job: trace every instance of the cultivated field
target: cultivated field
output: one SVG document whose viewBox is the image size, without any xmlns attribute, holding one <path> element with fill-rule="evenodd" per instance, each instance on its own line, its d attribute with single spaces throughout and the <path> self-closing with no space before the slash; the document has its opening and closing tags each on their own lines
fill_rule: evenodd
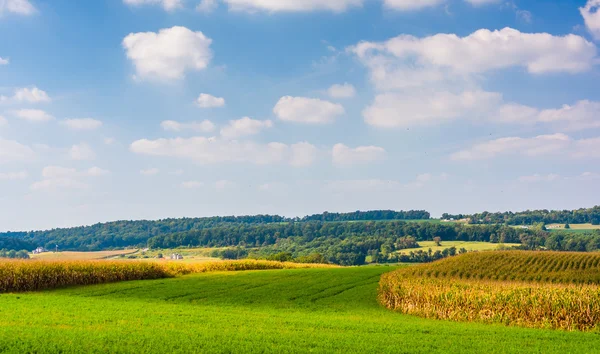
<svg viewBox="0 0 600 354">
<path fill-rule="evenodd" d="M 2 295 L 2 315 L 0 319 L 0 347 L 2 351 L 18 353 L 33 352 L 92 353 L 118 352 L 127 353 L 181 353 L 204 352 L 252 353 L 276 352 L 281 353 L 499 353 L 593 353 L 600 347 L 600 336 L 591 333 L 555 331 L 470 323 L 438 321 L 394 313 L 379 305 L 376 300 L 378 282 L 382 274 L 394 269 L 390 267 L 355 267 L 336 269 L 308 269 L 196 274 L 175 278 L 91 286 L 36 293 Z"/>
<path fill-rule="evenodd" d="M 473 253 L 447 259 L 433 263 L 399 270 L 383 276 L 380 284 L 379 297 L 381 303 L 392 310 L 428 318 L 498 323 L 528 327 L 574 330 L 598 331 L 600 322 L 600 254 L 583 253 L 535 252 L 514 251 Z"/>
<path fill-rule="evenodd" d="M 412 251 L 414 252 L 420 250 L 427 251 L 431 248 L 432 252 L 438 251 L 442 251 L 449 248 L 454 247 L 458 250 L 464 248 L 470 251 L 481 251 L 496 250 L 503 247 L 508 247 L 517 246 L 520 244 L 503 244 L 484 242 L 453 241 L 442 241 L 440 246 L 436 246 L 435 242 L 430 241 L 417 242 L 422 247 L 416 248 L 399 250 L 398 253 L 403 254 L 408 254 Z"/>
<path fill-rule="evenodd" d="M 600 230 L 600 225 L 584 224 L 569 224 L 570 228 L 569 229 L 565 229 L 565 224 L 549 224 L 545 226 L 549 230 L 562 230 L 575 231 L 579 231 Z"/>
<path fill-rule="evenodd" d="M 48 260 L 60 260 L 69 261 L 92 260 L 97 260 L 110 258 L 132 254 L 137 252 L 137 250 L 117 250 L 115 251 L 84 252 L 71 252 L 67 251 L 63 252 L 47 252 L 39 254 L 34 254 L 30 255 L 31 259 Z"/>
</svg>

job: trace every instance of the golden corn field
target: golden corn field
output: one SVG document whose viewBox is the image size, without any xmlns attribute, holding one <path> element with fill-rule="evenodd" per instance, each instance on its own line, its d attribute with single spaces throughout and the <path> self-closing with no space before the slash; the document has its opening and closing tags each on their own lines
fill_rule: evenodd
<svg viewBox="0 0 600 354">
<path fill-rule="evenodd" d="M 388 308 L 403 313 L 429 318 L 459 321 L 472 321 L 488 323 L 498 323 L 525 327 L 588 331 L 600 329 L 600 294 L 598 261 L 600 256 L 593 254 L 530 252 L 484 252 L 464 255 L 421 266 L 405 268 L 382 276 L 379 289 L 379 301 Z"/>
<path fill-rule="evenodd" d="M 286 263 L 270 261 L 250 260 L 214 262 L 191 264 L 172 262 L 161 263 L 145 262 L 110 261 L 24 261 L 2 260 L 0 264 L 0 293 L 33 291 L 78 285 L 88 285 L 124 281 L 154 279 L 172 277 L 194 273 L 221 271 L 232 271 L 278 269 L 329 267 L 324 265 Z"/>
<path fill-rule="evenodd" d="M 554 283 L 600 284 L 600 253 L 550 252 L 510 251 L 497 251 L 493 252 L 475 252 L 455 257 L 448 258 L 440 261 L 417 267 L 412 267 L 402 270 L 403 273 L 421 277 L 472 279 L 507 281 L 549 282 Z"/>
</svg>

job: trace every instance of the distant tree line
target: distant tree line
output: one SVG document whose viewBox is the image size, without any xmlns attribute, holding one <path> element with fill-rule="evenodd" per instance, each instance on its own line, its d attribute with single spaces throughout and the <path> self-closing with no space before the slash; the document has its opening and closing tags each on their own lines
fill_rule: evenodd
<svg viewBox="0 0 600 354">
<path fill-rule="evenodd" d="M 12 237 L 0 237 L 0 249 L 9 250 L 32 250 L 37 247 L 35 245 L 30 242 L 20 239 Z"/>
<path fill-rule="evenodd" d="M 14 232 L 0 233 L 0 237 L 8 237 L 15 238 L 47 248 L 54 248 L 56 244 L 63 250 L 92 251 L 130 247 L 144 246 L 149 239 L 157 236 L 224 227 L 233 227 L 241 225 L 260 225 L 284 223 L 302 223 L 317 219 L 324 221 L 345 220 L 362 221 L 387 220 L 394 218 L 404 220 L 429 218 L 429 213 L 422 211 L 369 211 L 365 212 L 356 212 L 344 214 L 330 213 L 317 214 L 303 218 L 287 218 L 275 215 L 235 216 L 195 218 L 167 219 L 154 221 L 119 221 L 79 227 L 56 229 L 44 231 Z"/>
<path fill-rule="evenodd" d="M 356 265 L 365 264 L 367 256 L 371 256 L 371 261 L 383 263 L 387 262 L 428 260 L 437 259 L 437 255 L 427 255 L 428 257 L 418 254 L 409 259 L 394 258 L 396 250 L 419 247 L 417 241 L 432 241 L 438 238 L 443 241 L 481 241 L 499 243 L 518 243 L 523 236 L 534 231 L 499 225 L 485 225 L 471 226 L 459 224 L 444 224 L 389 221 L 351 223 L 347 222 L 320 222 L 316 222 L 226 226 L 182 233 L 158 236 L 148 240 L 148 246 L 152 248 L 201 247 L 228 247 L 232 248 L 213 255 L 227 259 L 252 258 L 261 258 L 266 259 L 277 254 L 291 254 L 291 259 L 319 254 L 329 263 L 345 265 Z"/>
<path fill-rule="evenodd" d="M 519 225 L 531 225 L 537 223 L 554 224 L 552 223 L 565 224 L 579 224 L 590 223 L 594 225 L 600 225 L 600 206 L 596 206 L 592 208 L 585 208 L 574 210 L 538 210 L 518 212 L 485 212 L 473 214 L 452 214 L 444 213 L 441 218 L 447 220 L 452 219 L 456 220 L 469 219 L 472 224 L 496 224 Z"/>
<path fill-rule="evenodd" d="M 527 234 L 523 234 L 521 237 L 521 244 L 520 248 L 531 250 L 540 250 L 540 249 L 556 251 L 587 252 L 600 251 L 600 229 L 586 233 L 575 233 L 564 231 L 542 232 L 538 231 Z"/>
</svg>

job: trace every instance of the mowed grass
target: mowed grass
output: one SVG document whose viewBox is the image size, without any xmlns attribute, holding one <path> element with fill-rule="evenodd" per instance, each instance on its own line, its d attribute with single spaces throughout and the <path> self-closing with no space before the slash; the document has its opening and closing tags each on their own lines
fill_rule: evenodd
<svg viewBox="0 0 600 354">
<path fill-rule="evenodd" d="M 398 251 L 397 253 L 402 254 L 408 254 L 412 251 L 415 252 L 419 250 L 427 251 L 431 248 L 433 252 L 438 251 L 436 250 L 442 251 L 449 248 L 454 247 L 458 250 L 464 248 L 470 251 L 480 251 L 497 250 L 502 246 L 506 247 L 519 246 L 519 244 L 515 244 L 509 243 L 503 244 L 484 242 L 455 241 L 442 241 L 440 246 L 436 246 L 435 241 L 424 241 L 417 243 L 422 247 L 418 248 L 406 249 Z"/>
<path fill-rule="evenodd" d="M 446 322 L 413 317 L 388 311 L 377 303 L 377 287 L 381 274 L 394 269 L 390 267 L 356 267 L 352 268 L 285 270 L 198 274 L 177 278 L 82 287 L 37 293 L 0 295 L 0 352 L 23 353 L 27 352 L 96 353 L 114 352 L 131 353 L 182 353 L 205 352 L 238 353 L 449 353 L 592 353 L 600 347 L 600 336 L 589 333 L 528 329 L 482 324 Z"/>
<path fill-rule="evenodd" d="M 137 250 L 118 250 L 114 251 L 85 252 L 47 252 L 39 254 L 33 254 L 29 256 L 33 259 L 47 260 L 56 261 L 54 260 L 74 261 L 93 260 L 97 260 L 104 259 L 124 255 L 132 254 L 137 252 Z"/>
</svg>

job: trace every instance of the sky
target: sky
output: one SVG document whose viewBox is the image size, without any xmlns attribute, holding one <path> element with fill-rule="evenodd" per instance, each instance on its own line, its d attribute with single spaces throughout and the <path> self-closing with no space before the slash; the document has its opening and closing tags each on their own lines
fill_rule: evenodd
<svg viewBox="0 0 600 354">
<path fill-rule="evenodd" d="M 536 209 L 570 209 L 600 205 L 600 0 L 515 1 L 489 0 L 0 0 L 0 231 L 44 229 L 118 220 L 257 214 L 299 216 L 326 211 L 339 212 L 374 209 L 426 209 L 433 214 Z"/>
</svg>

